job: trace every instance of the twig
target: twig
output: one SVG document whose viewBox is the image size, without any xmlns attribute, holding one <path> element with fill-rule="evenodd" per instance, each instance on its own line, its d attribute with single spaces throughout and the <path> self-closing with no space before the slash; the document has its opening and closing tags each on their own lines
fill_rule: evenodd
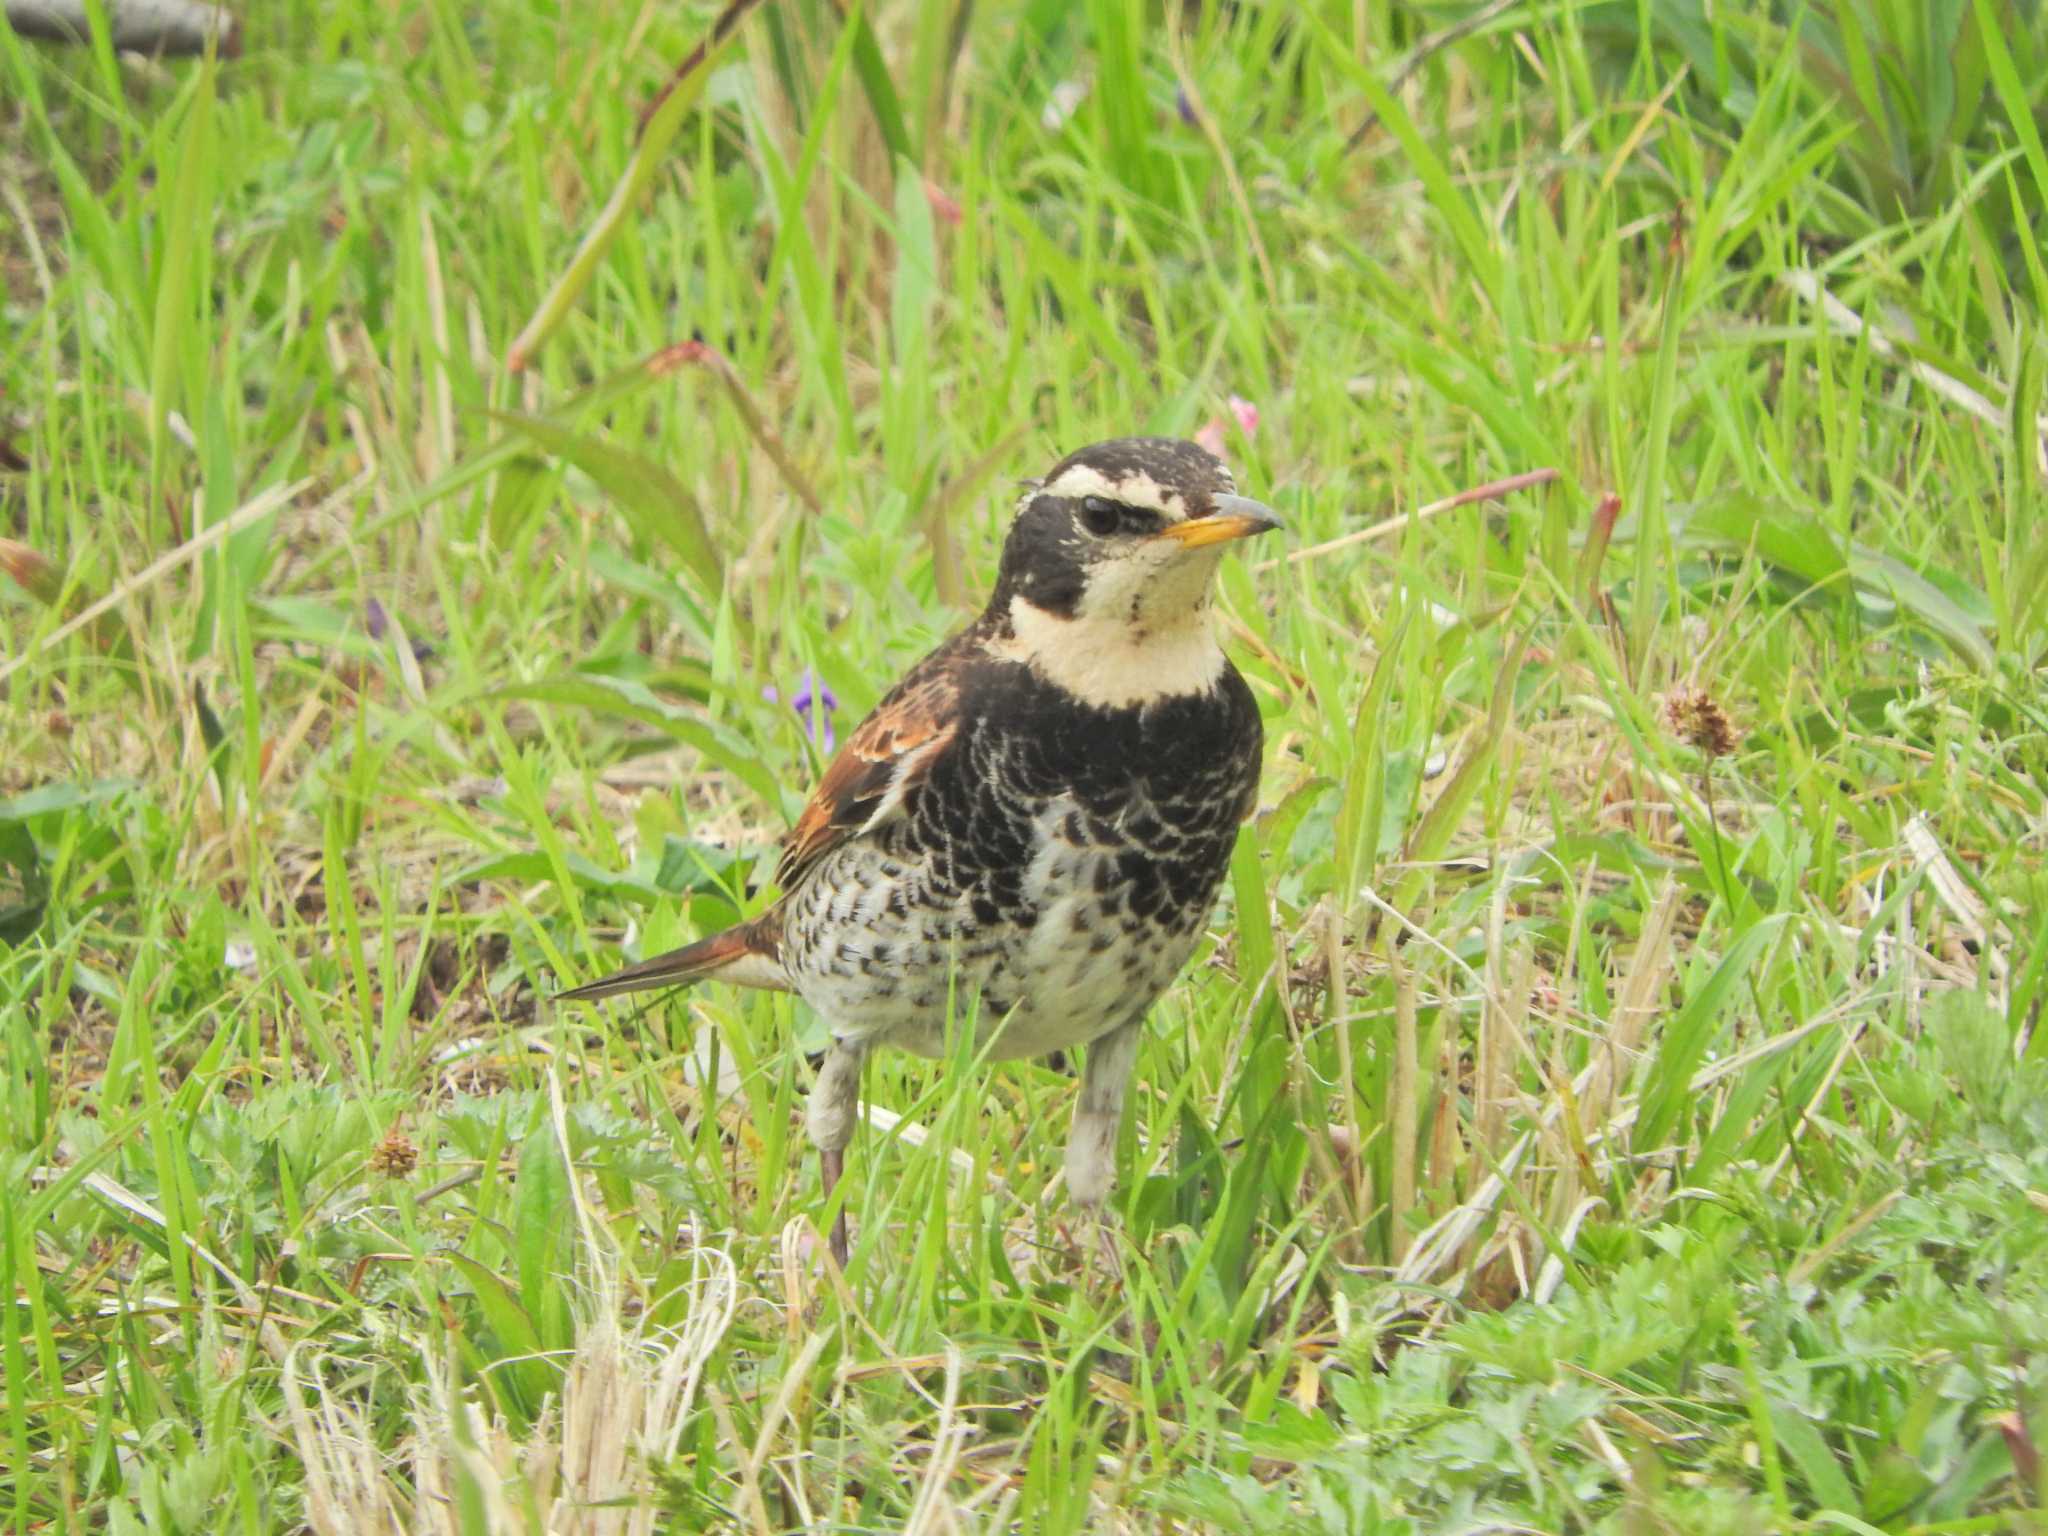
<svg viewBox="0 0 2048 1536">
<path fill-rule="evenodd" d="M 1285 564 L 1295 564 L 1354 545 L 1384 538 L 1420 521 L 1474 502 L 1502 497 L 1514 492 L 1555 481 L 1562 473 L 1555 467 L 1546 467 L 1475 487 L 1334 539 L 1258 563 L 1252 568 L 1256 572 L 1263 572 Z"/>
<path fill-rule="evenodd" d="M 640 113 L 636 122 L 636 136 L 645 133 L 648 123 L 683 82 L 703 66 L 711 54 L 725 43 L 732 32 L 760 0 L 734 0 L 717 17 L 709 34 L 686 56 Z"/>
<path fill-rule="evenodd" d="M 692 339 L 664 350 L 652 365 L 657 373 L 692 364 L 706 368 L 722 385 L 751 435 L 776 466 L 789 488 L 815 517 L 824 515 L 822 500 L 803 472 L 798 468 L 779 435 L 771 427 L 727 358 L 710 344 Z"/>
<path fill-rule="evenodd" d="M 272 487 L 221 520 L 179 544 L 78 613 L 19 656 L 0 667 L 0 683 L 74 633 L 169 572 L 192 561 L 247 526 L 281 510 L 313 481 L 309 478 L 284 486 Z M 322 504 L 321 512 L 350 498 L 371 477 L 366 469 Z"/>
<path fill-rule="evenodd" d="M 1442 49 L 1461 40 L 1518 4 L 1522 0 L 1492 0 L 1477 11 L 1423 40 L 1403 60 L 1386 83 L 1386 90 L 1390 95 L 1398 91 L 1430 57 Z M 1377 122 L 1377 114 L 1368 108 L 1366 116 L 1347 141 L 1344 148 L 1347 154 L 1359 146 Z"/>
<path fill-rule="evenodd" d="M 641 115 L 631 159 L 568 264 L 556 278 L 535 312 L 507 350 L 506 371 L 517 374 L 529 365 L 538 349 L 561 324 L 652 180 L 689 107 L 701 93 L 715 61 L 733 44 L 739 24 L 759 0 L 731 0 L 714 21 L 711 31 L 681 63 Z"/>
</svg>

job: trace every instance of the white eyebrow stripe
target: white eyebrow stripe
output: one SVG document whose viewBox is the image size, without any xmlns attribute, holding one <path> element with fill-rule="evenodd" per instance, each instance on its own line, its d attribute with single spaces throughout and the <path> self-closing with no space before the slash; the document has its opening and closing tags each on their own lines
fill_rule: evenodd
<svg viewBox="0 0 2048 1536">
<path fill-rule="evenodd" d="M 1085 464 L 1076 464 L 1070 466 L 1043 487 L 1044 493 L 1066 498 L 1077 498 L 1088 495 L 1100 495 L 1113 497 L 1119 494 L 1118 488 L 1092 466 Z"/>
<path fill-rule="evenodd" d="M 1168 491 L 1148 474 L 1140 470 L 1114 482 L 1090 465 L 1076 463 L 1064 470 L 1044 487 L 1044 493 L 1071 500 L 1095 494 L 1131 506 L 1160 512 L 1175 520 L 1185 520 L 1186 502 L 1179 493 Z"/>
</svg>

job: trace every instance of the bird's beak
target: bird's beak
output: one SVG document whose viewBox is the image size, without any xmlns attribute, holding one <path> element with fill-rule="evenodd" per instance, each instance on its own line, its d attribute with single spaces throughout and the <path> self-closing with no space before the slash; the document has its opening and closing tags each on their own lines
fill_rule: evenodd
<svg viewBox="0 0 2048 1536">
<path fill-rule="evenodd" d="M 1214 511 L 1207 515 L 1168 526 L 1157 536 L 1174 540 L 1191 550 L 1259 534 L 1284 526 L 1280 517 L 1272 509 L 1253 499 L 1234 495 L 1220 495 L 1215 498 Z"/>
</svg>

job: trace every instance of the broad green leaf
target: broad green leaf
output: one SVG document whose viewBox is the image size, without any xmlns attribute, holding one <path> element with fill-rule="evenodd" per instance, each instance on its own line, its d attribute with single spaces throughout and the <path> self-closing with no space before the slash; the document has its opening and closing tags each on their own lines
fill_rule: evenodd
<svg viewBox="0 0 2048 1536">
<path fill-rule="evenodd" d="M 1809 1493 L 1821 1508 L 1847 1513 L 1857 1510 L 1860 1505 L 1840 1464 L 1814 1422 L 1789 1404 L 1774 1402 L 1770 1408 L 1772 1423 L 1779 1444 L 1798 1471 Z"/>
<path fill-rule="evenodd" d="M 1701 986 L 1689 995 L 1677 1015 L 1666 1024 L 1650 1071 L 1633 1137 L 1637 1152 L 1663 1147 L 1672 1135 L 1686 1105 L 1691 1102 L 1693 1078 L 1717 1030 L 1721 1013 L 1739 985 L 1746 981 L 1765 949 L 1797 914 L 1779 913 L 1764 917 L 1741 933 Z"/>
<path fill-rule="evenodd" d="M 899 97 L 865 8 L 861 6 L 846 23 L 854 29 L 852 65 L 860 80 L 884 143 L 895 160 L 915 163 L 918 159 L 907 128 Z"/>
<path fill-rule="evenodd" d="M 563 1246 L 560 1240 L 570 1218 L 569 1174 L 550 1123 L 544 1120 L 529 1131 L 520 1147 L 512 1219 L 512 1244 L 526 1316 L 538 1321 L 547 1289 L 557 1284 L 562 1265 L 558 1257 Z"/>
<path fill-rule="evenodd" d="M 1890 598 L 1906 614 L 1944 640 L 1981 671 L 1989 673 L 1996 669 L 1996 655 L 1982 623 L 1926 576 L 1893 557 L 1877 553 L 1859 544 L 1853 548 L 1850 564 L 1857 586 Z"/>
<path fill-rule="evenodd" d="M 518 429 L 542 447 L 578 466 L 609 494 L 638 534 L 650 543 L 664 545 L 680 556 L 707 594 L 719 592 L 723 578 L 720 561 L 693 494 L 670 472 L 655 462 L 596 437 L 581 433 L 544 418 L 521 413 L 491 412 L 492 417 Z"/>
<path fill-rule="evenodd" d="M 448 1252 L 445 1258 L 469 1281 L 487 1325 L 509 1353 L 537 1354 L 541 1348 L 539 1335 L 520 1298 L 502 1278 L 470 1256 L 459 1252 Z"/>
<path fill-rule="evenodd" d="M 892 343 L 900 366 L 923 358 L 929 331 L 929 318 L 937 286 L 937 265 L 933 218 L 921 175 L 909 160 L 898 159 L 894 204 L 897 257 L 891 296 Z"/>
<path fill-rule="evenodd" d="M 1686 520 L 1681 536 L 1683 542 L 1739 550 L 1754 548 L 1763 559 L 1787 572 L 1809 588 L 1838 591 L 1849 566 L 1833 536 L 1815 519 L 1750 498 L 1724 498 L 1699 509 Z"/>
<path fill-rule="evenodd" d="M 0 801 L 0 824 L 23 821 L 103 803 L 127 794 L 139 787 L 137 781 L 125 779 L 108 779 L 88 781 L 66 781 L 47 784 Z"/>
</svg>

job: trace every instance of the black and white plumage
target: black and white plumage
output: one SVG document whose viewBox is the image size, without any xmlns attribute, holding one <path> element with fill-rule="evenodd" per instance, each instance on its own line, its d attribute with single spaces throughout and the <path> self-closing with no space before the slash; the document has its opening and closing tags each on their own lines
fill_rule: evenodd
<svg viewBox="0 0 2048 1536">
<path fill-rule="evenodd" d="M 797 991 L 829 1022 L 834 1042 L 810 1099 L 809 1132 L 825 1155 L 828 1191 L 838 1175 L 855 1116 L 861 1060 L 878 1043 L 934 1057 L 947 1051 L 948 1001 L 973 995 L 989 1055 L 1012 1058 L 1088 1046 L 1066 1165 L 1071 1198 L 1094 1206 L 1108 1193 L 1124 1094 L 1144 1014 L 1193 952 L 1227 868 L 1237 828 L 1255 804 L 1263 735 L 1252 693 L 1218 646 L 1209 621 L 1212 579 L 1226 543 L 1279 526 L 1272 511 L 1239 495 L 1224 464 L 1194 443 L 1137 437 L 1096 444 L 1064 459 L 1022 497 L 983 616 L 916 664 L 845 743 L 789 835 L 775 878 L 783 896 L 757 919 L 561 995 L 591 999 L 710 978 Z M 845 1260 L 843 1220 L 834 1233 L 835 1252 Z"/>
</svg>

